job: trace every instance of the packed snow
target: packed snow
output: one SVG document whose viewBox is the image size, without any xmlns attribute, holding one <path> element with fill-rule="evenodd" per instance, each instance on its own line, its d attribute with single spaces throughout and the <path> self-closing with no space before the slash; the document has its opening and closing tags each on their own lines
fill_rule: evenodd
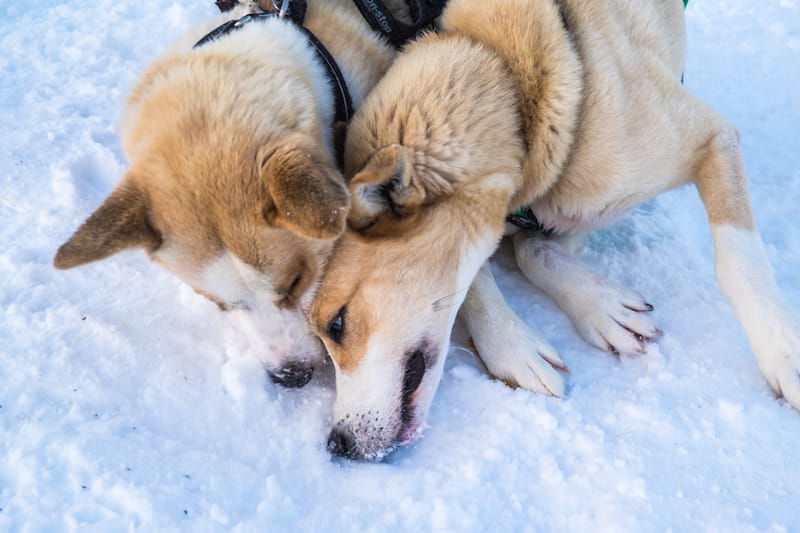
<svg viewBox="0 0 800 533">
<path fill-rule="evenodd" d="M 640 358 L 618 358 L 587 346 L 556 307 L 521 278 L 505 245 L 494 262 L 494 273 L 513 307 L 552 342 L 572 371 L 564 400 L 512 389 L 487 377 L 459 326 L 423 438 L 375 465 L 332 459 L 325 448 L 334 394 L 331 367 L 323 368 L 303 390 L 286 390 L 270 382 L 232 319 L 135 250 L 67 273 L 52 269 L 53 252 L 112 189 L 126 167 L 116 127 L 127 92 L 144 67 L 184 29 L 216 12 L 211 0 L 0 1 L 0 6 L 0 492 L 0 531 L 138 530 L 155 531 L 388 531 L 800 531 L 800 414 L 776 397 L 761 376 L 746 339 L 715 279 L 711 237 L 700 201 L 692 187 L 675 191 L 652 201 L 607 230 L 591 235 L 581 257 L 597 272 L 646 296 L 665 335 Z M 791 306 L 800 311 L 800 1 L 696 0 L 688 6 L 689 56 L 685 84 L 740 128 L 758 224 L 780 286 Z"/>
</svg>

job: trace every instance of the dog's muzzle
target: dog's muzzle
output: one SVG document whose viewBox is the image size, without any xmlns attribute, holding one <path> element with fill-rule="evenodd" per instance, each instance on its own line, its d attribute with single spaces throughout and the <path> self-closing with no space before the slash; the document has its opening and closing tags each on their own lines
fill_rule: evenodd
<svg viewBox="0 0 800 533">
<path fill-rule="evenodd" d="M 404 369 L 401 393 L 400 418 L 399 426 L 396 432 L 373 440 L 369 438 L 375 428 L 358 426 L 355 430 L 366 432 L 362 436 L 367 442 L 359 444 L 359 438 L 353 433 L 353 429 L 342 423 L 337 423 L 331 431 L 327 443 L 327 449 L 332 455 L 348 459 L 359 459 L 379 460 L 392 451 L 396 446 L 407 442 L 407 435 L 414 432 L 416 424 L 413 402 L 414 393 L 418 390 L 423 380 L 427 368 L 425 354 L 422 350 L 416 349 L 408 356 Z M 379 429 L 377 435 L 381 433 Z"/>
</svg>

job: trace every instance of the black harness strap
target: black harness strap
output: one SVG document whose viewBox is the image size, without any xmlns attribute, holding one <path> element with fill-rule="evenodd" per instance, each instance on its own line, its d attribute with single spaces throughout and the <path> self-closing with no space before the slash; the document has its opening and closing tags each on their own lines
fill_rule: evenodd
<svg viewBox="0 0 800 533">
<path fill-rule="evenodd" d="M 289 19 L 304 33 L 316 52 L 327 72 L 329 81 L 334 93 L 335 109 L 333 128 L 335 137 L 339 123 L 348 123 L 354 112 L 351 98 L 343 75 L 332 55 L 317 37 L 309 30 L 303 26 L 307 7 L 306 0 L 284 0 L 285 12 L 261 12 L 248 14 L 238 19 L 227 21 L 211 31 L 195 44 L 193 48 L 198 48 L 227 34 L 253 21 L 259 21 L 275 17 Z M 406 0 L 415 20 L 410 25 L 396 19 L 380 0 L 353 0 L 362 15 L 374 30 L 384 35 L 394 46 L 399 47 L 425 30 L 432 28 L 435 20 L 442 12 L 447 0 Z M 217 7 L 223 13 L 231 10 L 239 4 L 238 0 L 215 0 Z M 336 153 L 341 165 L 342 153 Z"/>
<path fill-rule="evenodd" d="M 352 0 L 365 19 L 375 31 L 384 35 L 395 47 L 399 47 L 417 36 L 420 32 L 432 28 L 436 19 L 442 12 L 447 0 L 407 0 L 414 16 L 415 20 L 410 24 L 397 20 L 380 0 Z"/>
<path fill-rule="evenodd" d="M 304 33 L 320 59 L 327 72 L 330 83 L 334 92 L 335 108 L 334 122 L 349 122 L 354 112 L 351 98 L 344 78 L 335 60 L 327 49 L 312 32 L 302 26 L 306 10 L 306 2 L 299 0 L 292 0 L 286 18 L 294 23 L 300 31 Z M 214 29 L 202 38 L 193 47 L 198 48 L 227 34 L 242 27 L 246 24 L 253 21 L 260 21 L 271 18 L 281 18 L 278 12 L 261 12 L 245 15 L 239 19 L 227 21 Z M 222 11 L 228 3 L 223 0 L 219 0 L 217 4 Z"/>
<path fill-rule="evenodd" d="M 328 71 L 329 80 L 334 87 L 335 107 L 335 114 L 334 121 L 348 123 L 352 117 L 354 112 L 350 94 L 343 76 L 335 60 L 327 49 L 312 32 L 303 26 L 299 26 L 299 29 L 304 32 Z"/>
</svg>

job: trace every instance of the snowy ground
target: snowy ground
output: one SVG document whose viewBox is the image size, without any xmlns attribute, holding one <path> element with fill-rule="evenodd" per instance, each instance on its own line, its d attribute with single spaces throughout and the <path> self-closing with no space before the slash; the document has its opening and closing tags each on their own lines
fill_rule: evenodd
<svg viewBox="0 0 800 533">
<path fill-rule="evenodd" d="M 656 305 L 655 318 L 666 335 L 640 359 L 617 359 L 584 345 L 565 318 L 515 272 L 507 256 L 498 257 L 495 271 L 513 307 L 548 336 L 572 370 L 566 400 L 556 400 L 510 389 L 485 377 L 459 331 L 422 440 L 379 465 L 332 461 L 325 449 L 333 391 L 324 372 L 303 390 L 284 390 L 269 383 L 233 327 L 217 309 L 134 251 L 75 271 L 57 272 L 50 266 L 54 251 L 110 191 L 125 168 L 115 127 L 128 89 L 139 72 L 180 30 L 214 12 L 211 0 L 0 1 L 0 531 L 117 530 L 217 530 L 666 531 L 800 531 L 800 415 L 774 396 L 760 375 L 745 338 L 715 281 L 709 229 L 694 189 L 679 190 L 650 203 L 609 230 L 593 236 L 584 255 L 599 273 L 642 292 Z M 688 85 L 741 128 L 757 218 L 780 284 L 794 308 L 800 310 L 800 1 L 698 0 L 690 3 Z"/>
</svg>

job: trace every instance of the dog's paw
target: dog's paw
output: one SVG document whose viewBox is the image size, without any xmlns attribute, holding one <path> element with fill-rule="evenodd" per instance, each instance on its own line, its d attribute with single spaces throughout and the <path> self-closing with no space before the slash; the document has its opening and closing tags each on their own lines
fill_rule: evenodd
<svg viewBox="0 0 800 533">
<path fill-rule="evenodd" d="M 560 372 L 570 372 L 553 347 L 545 340 L 531 330 L 521 321 L 517 324 L 512 324 L 504 331 L 498 331 L 493 342 L 488 343 L 473 339 L 479 354 L 491 376 L 514 388 L 519 387 L 538 393 L 563 398 L 565 391 L 565 382 Z"/>
<path fill-rule="evenodd" d="M 761 346 L 753 346 L 759 366 L 763 375 L 778 396 L 785 398 L 795 409 L 800 410 L 800 336 L 796 327 L 791 328 L 783 327 L 761 342 Z"/>
<path fill-rule="evenodd" d="M 649 314 L 654 308 L 635 292 L 615 286 L 602 280 L 597 280 L 596 284 L 581 292 L 567 311 L 580 335 L 589 343 L 601 349 L 618 354 L 643 354 L 646 350 L 646 343 L 662 335 L 662 331 L 656 327 Z"/>
</svg>

